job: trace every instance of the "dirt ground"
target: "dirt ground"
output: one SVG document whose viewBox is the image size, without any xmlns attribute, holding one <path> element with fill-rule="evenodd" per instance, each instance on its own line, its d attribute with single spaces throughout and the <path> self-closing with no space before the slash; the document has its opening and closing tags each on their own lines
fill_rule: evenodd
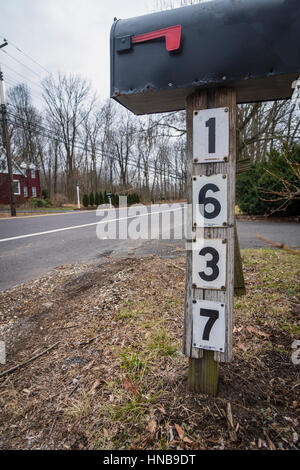
<svg viewBox="0 0 300 470">
<path fill-rule="evenodd" d="M 0 449 L 293 449 L 299 449 L 300 366 L 292 362 L 293 342 L 300 339 L 299 257 L 288 253 L 269 250 L 246 250 L 242 252 L 248 295 L 235 301 L 234 361 L 221 366 L 218 398 L 187 392 L 188 359 L 181 352 L 185 279 L 185 260 L 183 256 L 170 260 L 155 257 L 108 260 L 105 265 L 62 266 L 42 278 L 0 293 L 0 340 L 5 340 L 7 349 L 7 364 L 0 367 Z M 51 350 L 24 366 L 7 375 L 1 373 L 38 355 L 53 346 Z"/>
</svg>

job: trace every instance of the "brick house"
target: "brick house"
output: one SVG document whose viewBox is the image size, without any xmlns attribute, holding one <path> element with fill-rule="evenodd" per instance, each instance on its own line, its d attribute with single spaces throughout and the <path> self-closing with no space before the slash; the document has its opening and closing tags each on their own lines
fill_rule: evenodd
<svg viewBox="0 0 300 470">
<path fill-rule="evenodd" d="M 36 198 L 41 198 L 40 177 L 39 171 L 33 164 L 29 165 L 23 162 L 20 166 L 13 161 L 12 163 L 13 171 L 13 179 L 14 199 L 16 204 L 22 204 L 29 200 L 31 197 Z M 0 204 L 10 204 L 9 193 L 9 185 L 7 161 L 5 156 L 0 156 Z"/>
</svg>

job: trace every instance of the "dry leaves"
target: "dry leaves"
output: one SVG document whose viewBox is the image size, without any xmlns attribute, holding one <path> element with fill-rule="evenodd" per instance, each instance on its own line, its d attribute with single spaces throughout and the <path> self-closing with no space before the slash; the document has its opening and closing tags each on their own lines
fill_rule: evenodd
<svg viewBox="0 0 300 470">
<path fill-rule="evenodd" d="M 180 426 L 177 424 L 174 425 L 174 426 L 177 432 L 180 439 L 181 440 L 186 443 L 188 444 L 192 444 L 194 441 L 185 435 L 185 433 L 181 426 Z"/>
<path fill-rule="evenodd" d="M 128 391 L 134 395 L 137 396 L 139 395 L 138 389 L 136 384 L 133 384 L 128 378 L 124 377 L 122 380 L 123 385 L 124 389 Z"/>
<path fill-rule="evenodd" d="M 272 335 L 271 333 L 267 333 L 250 326 L 247 326 L 246 329 L 249 333 L 259 336 L 268 338 L 269 337 L 273 336 Z"/>
<path fill-rule="evenodd" d="M 100 383 L 100 380 L 96 380 L 93 385 L 90 391 L 90 394 L 93 395 L 95 394 L 97 389 L 100 385 L 101 381 Z"/>
<path fill-rule="evenodd" d="M 170 261 L 154 257 L 144 259 L 110 260 L 108 265 L 64 267 L 43 278 L 0 294 L 0 333 L 8 339 L 11 367 L 60 339 L 58 348 L 15 372 L 0 383 L 1 448 L 24 449 L 186 449 L 243 449 L 247 448 L 290 449 L 299 448 L 299 426 L 295 417 L 299 411 L 300 391 L 297 368 L 291 363 L 289 351 L 298 313 L 297 303 L 289 317 L 291 298 L 295 298 L 297 268 L 284 253 L 269 253 L 252 250 L 243 253 L 246 278 L 250 294 L 236 302 L 235 329 L 236 343 L 233 363 L 220 366 L 220 395 L 213 399 L 188 392 L 186 386 L 188 360 L 180 355 L 183 321 L 185 280 L 184 275 L 185 258 L 176 259 L 170 283 Z M 159 349 L 146 350 L 154 336 L 164 329 L 167 339 L 178 348 L 174 354 L 164 356 Z M 121 367 L 121 356 L 129 350 L 128 360 L 137 359 L 143 362 L 142 369 L 136 361 L 132 369 Z M 262 265 L 271 280 L 269 286 L 259 277 Z M 56 306 L 46 310 L 43 304 L 51 302 Z M 279 302 L 274 302 L 274 295 L 278 297 L 278 285 L 281 289 Z"/>
<path fill-rule="evenodd" d="M 177 424 L 174 425 L 176 430 L 178 434 L 180 439 L 182 440 L 184 436 L 185 433 L 184 432 L 182 428 Z"/>
<path fill-rule="evenodd" d="M 147 427 L 147 430 L 153 435 L 155 434 L 157 427 L 157 422 L 155 418 L 154 418 L 150 420 Z"/>
</svg>

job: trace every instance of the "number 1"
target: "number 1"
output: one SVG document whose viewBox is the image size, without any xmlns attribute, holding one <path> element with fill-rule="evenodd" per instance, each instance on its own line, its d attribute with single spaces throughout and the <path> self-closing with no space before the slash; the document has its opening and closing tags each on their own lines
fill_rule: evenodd
<svg viewBox="0 0 300 470">
<path fill-rule="evenodd" d="M 216 118 L 210 118 L 206 123 L 206 127 L 209 128 L 209 154 L 215 154 L 216 152 Z"/>
</svg>

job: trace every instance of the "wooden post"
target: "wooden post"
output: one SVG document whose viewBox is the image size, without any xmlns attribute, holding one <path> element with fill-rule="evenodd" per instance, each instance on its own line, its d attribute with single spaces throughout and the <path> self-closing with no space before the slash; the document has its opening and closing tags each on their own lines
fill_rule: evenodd
<svg viewBox="0 0 300 470">
<path fill-rule="evenodd" d="M 209 395 L 216 396 L 218 390 L 219 368 L 219 362 L 214 360 L 214 353 L 211 351 L 203 350 L 203 355 L 202 359 L 198 359 L 190 358 L 189 363 L 188 382 L 188 386 L 189 390 L 194 392 L 205 393 Z"/>
<path fill-rule="evenodd" d="M 188 390 L 213 395 L 217 395 L 219 362 L 230 362 L 232 358 L 232 323 L 234 292 L 234 252 L 235 238 L 234 234 L 235 212 L 236 151 L 236 94 L 234 90 L 225 88 L 218 88 L 198 91 L 188 97 L 186 106 L 187 116 L 187 197 L 188 201 L 187 240 L 189 247 L 187 251 L 187 269 L 184 330 L 184 341 L 183 348 L 184 354 L 190 358 L 188 384 Z M 229 116 L 229 155 L 225 156 L 223 161 L 211 163 L 198 163 L 194 161 L 193 142 L 194 135 L 193 120 L 195 112 L 214 108 L 228 108 Z M 191 207 L 193 203 L 193 177 L 203 175 L 208 176 L 225 174 L 228 182 L 227 191 L 227 224 L 217 227 L 193 227 Z M 194 240 L 204 240 L 217 239 L 227 241 L 226 286 L 219 290 L 196 288 L 192 281 L 192 267 L 193 259 L 192 246 Z M 226 331 L 225 351 L 211 351 L 194 347 L 193 338 L 193 304 L 194 300 L 209 301 L 222 303 L 226 305 L 225 317 Z"/>
<path fill-rule="evenodd" d="M 245 282 L 244 278 L 242 261 L 241 256 L 239 243 L 236 222 L 235 223 L 235 251 L 234 272 L 234 295 L 237 297 L 244 296 L 246 293 Z"/>
</svg>

